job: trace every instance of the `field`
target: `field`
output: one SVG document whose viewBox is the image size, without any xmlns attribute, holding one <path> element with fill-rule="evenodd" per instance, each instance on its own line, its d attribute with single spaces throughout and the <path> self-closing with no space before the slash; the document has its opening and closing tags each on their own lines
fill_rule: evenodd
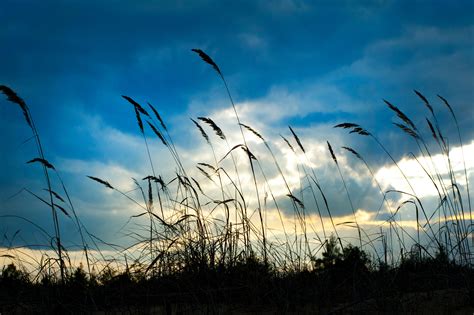
<svg viewBox="0 0 474 315">
<path fill-rule="evenodd" d="M 300 188 L 294 189 L 281 163 L 281 152 L 254 128 L 242 122 L 224 76 L 216 63 L 203 50 L 192 50 L 217 73 L 229 98 L 240 140 L 234 144 L 218 123 L 207 117 L 192 118 L 190 124 L 208 145 L 212 160 L 199 162 L 193 170 L 187 169 L 163 119 L 153 105 L 143 106 L 129 96 L 123 96 L 124 102 L 131 106 L 149 161 L 149 173 L 135 181 L 136 190 L 124 192 L 106 179 L 89 174 L 90 184 L 113 194 L 141 210 L 129 218 L 136 223 L 127 233 L 133 244 L 127 247 L 94 236 L 81 221 L 80 212 L 73 204 L 70 192 L 53 164 L 46 158 L 47 154 L 27 103 L 9 87 L 1 85 L 0 90 L 24 115 L 25 127 L 31 130 L 37 152 L 28 162 L 43 169 L 45 189 L 41 192 L 27 191 L 50 210 L 54 231 L 41 230 L 49 241 L 40 258 L 27 258 L 23 253 L 32 245 L 10 246 L 4 241 L 0 259 L 4 266 L 0 275 L 0 314 L 37 312 L 80 313 L 94 312 L 163 313 L 335 313 L 472 313 L 474 309 L 474 246 L 471 198 L 466 165 L 467 156 L 463 156 L 463 173 L 454 170 L 450 153 L 453 146 L 463 148 L 462 135 L 453 106 L 443 96 L 438 96 L 439 104 L 450 113 L 452 125 L 444 126 L 439 123 L 434 105 L 417 90 L 414 95 L 426 109 L 426 125 L 420 126 L 399 108 L 388 101 L 384 101 L 396 120 L 394 124 L 408 141 L 416 142 L 419 152 L 406 154 L 418 162 L 438 194 L 437 208 L 428 207 L 422 196 L 417 196 L 406 172 L 376 135 L 362 125 L 350 122 L 340 122 L 335 128 L 372 142 L 396 168 L 407 186 L 407 191 L 383 190 L 366 158 L 350 146 L 342 146 L 343 157 L 330 142 L 326 142 L 326 155 L 332 159 L 336 176 L 344 189 L 342 195 L 351 209 L 351 215 L 343 218 L 335 215 L 324 182 L 320 182 L 311 161 L 316 160 L 305 147 L 305 139 L 289 126 L 290 138 L 282 136 L 282 143 L 297 162 Z M 346 184 L 349 175 L 339 166 L 341 159 L 352 159 L 372 176 L 372 184 L 379 189 L 380 211 L 373 219 L 376 225 L 366 226 L 353 201 L 358 197 L 351 194 Z M 150 153 L 151 137 L 158 139 L 174 160 L 174 178 L 164 178 L 155 171 L 157 158 Z M 60 216 L 73 221 L 82 242 L 80 250 L 65 248 Z M 410 226 L 401 216 L 401 209 L 412 208 L 416 219 Z M 279 176 L 278 188 L 271 184 L 267 175 L 270 168 Z M 448 139 L 444 134 L 444 128 L 457 128 L 458 139 Z M 448 175 L 441 173 L 436 156 L 441 156 Z M 399 204 L 393 204 L 388 197 L 395 194 L 403 197 Z M 285 202 L 275 196 L 274 189 L 285 192 Z M 16 218 L 35 225 L 34 218 Z M 266 152 L 262 159 L 258 152 Z"/>
</svg>

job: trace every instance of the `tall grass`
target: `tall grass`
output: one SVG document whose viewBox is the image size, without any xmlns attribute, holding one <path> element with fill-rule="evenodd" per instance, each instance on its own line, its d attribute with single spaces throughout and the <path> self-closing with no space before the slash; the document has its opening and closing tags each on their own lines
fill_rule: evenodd
<svg viewBox="0 0 474 315">
<path fill-rule="evenodd" d="M 411 157 L 418 162 L 437 191 L 440 205 L 435 209 L 427 209 L 423 198 L 418 197 L 409 176 L 378 137 L 358 124 L 346 122 L 335 125 L 357 135 L 372 139 L 398 170 L 410 191 L 391 190 L 384 191 L 368 160 L 351 147 L 341 146 L 368 170 L 380 193 L 381 203 L 374 218 L 378 218 L 381 212 L 388 213 L 388 218 L 380 219 L 377 227 L 365 227 L 358 221 L 349 186 L 333 146 L 327 141 L 330 159 L 335 163 L 354 221 L 341 222 L 331 206 L 332 201 L 327 195 L 324 181 L 317 177 L 316 170 L 309 166 L 312 157 L 303 145 L 304 140 L 289 126 L 293 141 L 281 136 L 299 162 L 300 187 L 291 187 L 272 143 L 253 127 L 242 121 L 222 71 L 214 60 L 200 49 L 192 50 L 216 71 L 223 84 L 235 116 L 235 127 L 239 128 L 241 139 L 238 143 L 231 143 L 224 129 L 208 117 L 191 118 L 190 126 L 198 131 L 210 149 L 211 161 L 201 161 L 193 168 L 187 169 L 158 110 L 149 103 L 146 108 L 129 96 L 122 96 L 132 107 L 149 163 L 150 172 L 135 182 L 135 189 L 131 192 L 123 191 L 107 180 L 89 174 L 91 180 L 116 194 L 140 210 L 128 220 L 136 223 L 136 228 L 127 232 L 134 244 L 126 248 L 107 243 L 90 234 L 79 219 L 63 181 L 57 177 L 67 198 L 63 199 L 53 188 L 49 174 L 56 169 L 45 157 L 39 135 L 26 103 L 11 89 L 2 85 L 0 89 L 10 101 L 18 105 L 22 111 L 35 139 L 38 156 L 27 162 L 40 164 L 43 170 L 48 200 L 35 193 L 30 192 L 51 209 L 54 228 L 54 249 L 57 253 L 57 264 L 61 279 L 65 280 L 74 268 L 65 265 L 65 249 L 62 244 L 57 209 L 68 216 L 71 209 L 81 237 L 88 267 L 88 276 L 93 277 L 93 264 L 86 238 L 97 248 L 106 244 L 118 252 L 108 265 L 119 264 L 128 273 L 143 273 L 145 277 L 169 276 L 184 273 L 199 273 L 208 270 L 222 270 L 251 262 L 263 263 L 264 267 L 286 272 L 293 271 L 314 270 L 347 255 L 366 251 L 380 263 L 395 265 L 410 255 L 433 258 L 441 252 L 455 263 L 472 267 L 474 259 L 469 237 L 473 232 L 472 213 L 466 164 L 463 160 L 465 180 L 459 180 L 451 162 L 450 149 L 453 144 L 443 133 L 434 107 L 420 92 L 414 91 L 428 111 L 427 126 L 418 126 L 399 108 L 384 99 L 385 104 L 401 121 L 393 124 L 406 136 L 414 141 L 420 154 L 411 153 Z M 149 135 L 156 136 L 176 163 L 166 168 L 176 170 L 172 176 L 158 173 Z M 286 209 L 280 196 L 275 195 L 269 183 L 269 171 L 273 166 L 282 182 L 291 207 Z M 250 133 L 257 137 L 270 157 L 271 165 L 262 165 L 263 160 L 249 144 L 246 133 Z M 401 214 L 414 209 L 416 224 L 414 233 L 404 225 Z M 267 225 L 268 207 L 275 209 L 281 229 L 271 228 Z M 344 237 L 342 231 L 348 227 L 356 227 L 358 249 L 354 249 L 348 236 Z M 448 179 L 444 178 L 434 160 L 436 154 L 442 154 L 448 170 Z M 439 97 L 450 112 L 457 127 L 459 146 L 462 147 L 461 134 L 453 108 L 444 98 Z M 396 208 L 390 204 L 388 196 L 398 196 L 400 201 Z M 243 170 L 237 160 L 243 154 L 248 163 Z M 245 173 L 251 174 L 249 183 L 241 182 Z M 421 155 L 430 165 L 424 165 L 418 160 Z M 45 266 L 54 272 L 54 266 L 41 263 Z M 68 204 L 68 210 L 58 202 Z M 216 137 L 207 132 L 209 127 Z M 382 243 L 382 248 L 377 248 L 377 242 Z"/>
<path fill-rule="evenodd" d="M 30 128 L 32 132 L 39 158 L 37 156 L 26 163 L 39 163 L 42 167 L 43 172 L 46 185 L 46 191 L 48 192 L 49 202 L 36 195 L 33 195 L 51 208 L 52 218 L 54 228 L 56 248 L 54 248 L 57 252 L 60 272 L 61 276 L 61 280 L 64 280 L 64 270 L 63 249 L 61 244 L 60 229 L 58 217 L 56 209 L 60 209 L 66 214 L 65 210 L 55 203 L 55 198 L 61 200 L 58 194 L 53 191 L 49 172 L 50 170 L 54 171 L 55 169 L 53 165 L 45 159 L 43 148 L 39 134 L 32 117 L 29 108 L 24 100 L 20 97 L 10 88 L 4 85 L 0 85 L 0 91 L 7 96 L 8 101 L 16 104 L 21 108 L 27 124 Z"/>
</svg>

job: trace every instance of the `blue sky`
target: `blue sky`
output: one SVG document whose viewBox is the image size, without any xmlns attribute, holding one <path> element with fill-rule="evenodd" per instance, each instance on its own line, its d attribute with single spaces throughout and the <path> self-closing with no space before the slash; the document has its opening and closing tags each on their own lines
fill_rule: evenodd
<svg viewBox="0 0 474 315">
<path fill-rule="evenodd" d="M 238 135 L 225 90 L 216 73 L 191 52 L 191 48 L 201 48 L 217 62 L 225 75 L 243 121 L 257 129 L 286 157 L 278 134 L 290 137 L 287 125 L 293 126 L 305 144 L 316 154 L 321 143 L 329 140 L 341 155 L 341 145 L 353 146 L 365 155 L 375 170 L 390 164 L 387 157 L 371 142 L 330 127 L 349 120 L 359 123 L 376 133 L 398 161 L 417 148 L 390 123 L 396 120 L 381 100 L 387 99 L 411 116 L 416 124 L 425 124 L 426 109 L 412 90 L 418 89 L 433 102 L 446 135 L 457 145 L 455 129 L 446 110 L 435 96 L 439 93 L 449 100 L 458 116 L 464 143 L 469 145 L 474 139 L 473 115 L 474 73 L 474 1 L 305 1 L 289 0 L 267 1 L 16 1 L 3 0 L 0 6 L 0 19 L 3 26 L 0 30 L 0 83 L 12 87 L 29 105 L 43 141 L 47 159 L 60 170 L 73 197 L 79 215 L 91 230 L 107 239 L 116 238 L 118 229 L 135 210 L 124 210 L 124 202 L 88 180 L 85 175 L 96 175 L 124 185 L 133 176 L 140 178 L 149 174 L 144 148 L 131 106 L 120 95 L 129 95 L 142 104 L 152 103 L 162 115 L 179 150 L 192 168 L 209 151 L 188 117 L 209 116 L 226 132 Z M 51 230 L 49 211 L 27 194 L 9 198 L 24 187 L 40 192 L 43 186 L 40 170 L 24 163 L 36 156 L 32 142 L 23 143 L 30 135 L 19 109 L 2 99 L 0 103 L 0 165 L 0 214 L 20 214 Z M 363 180 L 347 173 L 350 191 L 357 197 L 358 207 L 372 213 L 379 202 L 369 179 Z M 338 205 L 341 183 L 334 179 L 334 169 L 325 164 L 328 157 L 312 156 L 312 165 L 318 169 L 339 214 L 347 214 L 347 205 Z M 11 219 L 1 219 L 0 232 L 11 236 L 19 227 L 24 241 L 30 244 L 36 241 L 30 227 Z M 161 173 L 166 174 L 174 167 L 158 142 L 152 142 L 154 155 Z M 65 219 L 65 233 L 73 243 L 78 240 L 73 225 Z M 343 158 L 342 163 L 355 174 L 362 169 L 353 161 Z"/>
</svg>

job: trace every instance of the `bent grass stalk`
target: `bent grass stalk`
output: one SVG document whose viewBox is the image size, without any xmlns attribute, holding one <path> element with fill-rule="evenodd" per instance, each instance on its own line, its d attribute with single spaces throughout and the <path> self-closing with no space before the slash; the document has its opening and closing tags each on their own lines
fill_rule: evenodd
<svg viewBox="0 0 474 315">
<path fill-rule="evenodd" d="M 192 49 L 192 51 L 196 53 L 201 57 L 203 61 L 211 65 L 218 74 L 223 82 L 233 109 L 240 131 L 247 153 L 249 152 L 246 139 L 244 134 L 242 125 L 233 100 L 226 81 L 221 71 L 216 63 L 205 53 L 199 49 Z M 250 154 L 247 154 L 250 166 L 255 189 L 258 206 L 258 210 L 261 226 L 263 238 L 263 244 L 264 260 L 267 264 L 267 256 L 266 241 L 265 230 L 263 221 L 262 210 L 260 201 L 260 197 L 255 172 L 254 166 Z"/>
<path fill-rule="evenodd" d="M 48 169 L 55 169 L 45 158 L 43 148 L 40 137 L 30 112 L 29 108 L 23 99 L 18 96 L 12 89 L 4 85 L 0 85 L 0 92 L 6 95 L 8 100 L 19 105 L 22 110 L 27 123 L 31 129 L 36 143 L 36 147 L 39 155 L 39 158 L 31 160 L 33 161 L 37 160 L 41 163 L 47 186 L 47 190 L 49 194 L 49 204 L 51 208 L 56 241 L 56 248 L 58 255 L 61 278 L 63 282 L 65 279 L 65 269 L 62 252 L 59 222 L 56 209 L 55 210 L 53 199 L 52 186 L 49 174 Z"/>
<path fill-rule="evenodd" d="M 354 217 L 354 221 L 356 225 L 358 231 L 359 241 L 361 249 L 363 248 L 362 245 L 361 229 L 357 221 L 355 210 L 347 186 L 341 171 L 337 159 L 333 150 L 329 142 L 330 141 L 327 141 L 327 145 L 332 159 L 336 165 L 337 168 L 345 189 L 348 200 Z"/>
</svg>

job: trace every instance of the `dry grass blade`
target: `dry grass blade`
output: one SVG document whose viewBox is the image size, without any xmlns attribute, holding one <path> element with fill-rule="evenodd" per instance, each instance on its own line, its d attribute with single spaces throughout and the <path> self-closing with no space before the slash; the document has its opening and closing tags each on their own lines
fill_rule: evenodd
<svg viewBox="0 0 474 315">
<path fill-rule="evenodd" d="M 221 200 L 223 201 L 219 200 L 214 200 L 213 202 L 218 205 L 223 204 L 225 204 L 230 202 L 234 202 L 237 201 L 233 198 L 229 198 L 231 199 Z"/>
<path fill-rule="evenodd" d="M 245 146 L 241 146 L 241 147 L 247 154 L 250 159 L 257 160 L 257 159 L 253 153 Z"/>
<path fill-rule="evenodd" d="M 198 165 L 201 165 L 206 167 L 210 169 L 214 172 L 217 172 L 216 168 L 213 166 L 207 163 L 198 163 Z"/>
<path fill-rule="evenodd" d="M 202 59 L 204 61 L 213 67 L 217 73 L 221 76 L 222 76 L 222 74 L 219 68 L 215 62 L 204 52 L 200 49 L 191 49 L 191 50 L 199 55 Z"/>
<path fill-rule="evenodd" d="M 0 257 L 13 259 L 17 258 L 9 254 L 3 254 L 1 255 L 0 256 Z"/>
<path fill-rule="evenodd" d="M 280 135 L 280 136 L 286 143 L 293 152 L 295 152 L 295 151 L 292 145 L 291 144 L 284 136 Z"/>
<path fill-rule="evenodd" d="M 368 136 L 372 135 L 368 132 L 368 131 L 364 129 L 359 125 L 358 124 L 345 122 L 334 126 L 334 128 L 353 129 L 348 133 L 357 133 L 361 135 Z"/>
<path fill-rule="evenodd" d="M 369 132 L 361 127 L 356 127 L 351 131 L 348 133 L 356 133 L 360 135 L 369 136 L 370 134 Z"/>
<path fill-rule="evenodd" d="M 33 163 L 37 162 L 41 163 L 44 167 L 55 170 L 54 166 L 45 159 L 39 158 L 35 158 L 31 160 L 26 163 Z"/>
<path fill-rule="evenodd" d="M 340 128 L 347 129 L 351 128 L 360 127 L 358 124 L 345 122 L 346 123 L 342 123 L 334 126 L 334 128 Z"/>
<path fill-rule="evenodd" d="M 362 156 L 356 151 L 353 149 L 349 147 L 343 146 L 342 148 L 350 152 L 358 158 L 362 160 Z"/>
<path fill-rule="evenodd" d="M 226 138 L 223 132 L 222 131 L 215 123 L 212 119 L 204 117 L 198 117 L 198 119 L 206 123 L 215 131 L 216 135 L 220 137 L 222 140 L 226 140 Z"/>
<path fill-rule="evenodd" d="M 327 142 L 328 148 L 330 152 L 332 158 L 335 163 L 338 164 L 338 162 L 334 153 L 332 147 L 328 141 Z"/>
<path fill-rule="evenodd" d="M 152 124 L 148 121 L 147 122 L 150 127 L 161 141 L 162 141 L 162 143 L 166 146 L 168 145 L 166 141 L 160 131 Z"/>
<path fill-rule="evenodd" d="M 300 148 L 303 152 L 304 154 L 305 152 L 305 150 L 299 138 L 296 133 L 295 133 L 291 127 L 292 126 L 288 126 L 296 141 Z"/>
<path fill-rule="evenodd" d="M 90 176 L 86 176 L 89 178 L 107 187 L 111 189 L 114 189 L 114 187 L 113 187 L 106 181 L 96 177 Z"/>
<path fill-rule="evenodd" d="M 407 124 L 414 130 L 416 130 L 416 127 L 412 121 L 398 108 L 386 100 L 384 99 L 383 101 L 387 104 L 390 109 L 396 113 L 399 118 Z"/>
<path fill-rule="evenodd" d="M 303 210 L 305 207 L 302 201 L 300 200 L 292 194 L 287 194 L 287 196 L 300 206 Z"/>
<path fill-rule="evenodd" d="M 445 194 L 444 196 L 440 201 L 430 217 L 427 221 L 427 222 L 424 223 L 422 227 L 423 229 L 427 227 L 428 226 L 428 222 L 432 221 L 433 217 L 435 216 L 437 212 L 436 211 L 442 207 L 447 201 L 447 197 Z"/>
<path fill-rule="evenodd" d="M 238 144 L 236 145 L 229 150 L 224 156 L 224 157 L 220 159 L 219 163 L 220 163 L 234 150 L 240 147 L 244 147 L 244 145 L 242 144 Z"/>
<path fill-rule="evenodd" d="M 148 200 L 149 208 L 152 209 L 153 205 L 153 195 L 151 181 L 152 180 L 148 179 Z"/>
<path fill-rule="evenodd" d="M 142 179 L 142 180 L 146 180 L 148 183 L 148 189 L 149 201 L 150 207 L 153 203 L 153 199 L 152 194 L 151 181 L 156 182 L 157 180 L 156 176 L 150 175 L 143 178 Z M 136 182 L 137 185 L 140 185 L 138 184 L 140 183 Z"/>
<path fill-rule="evenodd" d="M 160 180 L 160 178 L 158 178 L 152 175 L 150 175 L 145 177 L 141 180 L 153 180 L 155 182 L 159 182 Z"/>
<path fill-rule="evenodd" d="M 195 215 L 187 214 L 188 215 L 184 215 L 179 219 L 175 222 L 171 224 L 171 225 L 174 229 L 176 225 L 178 225 L 184 221 L 190 218 L 195 217 Z"/>
<path fill-rule="evenodd" d="M 148 113 L 140 104 L 135 101 L 130 97 L 123 95 L 122 96 L 122 97 L 132 104 L 138 111 L 148 117 L 150 117 Z"/>
<path fill-rule="evenodd" d="M 166 254 L 166 253 L 173 245 L 177 240 L 178 239 L 174 239 L 168 246 L 167 249 L 163 251 L 158 255 L 157 255 L 146 269 L 145 272 L 145 274 L 156 264 L 158 260 Z"/>
<path fill-rule="evenodd" d="M 12 89 L 4 85 L 0 85 L 0 91 L 6 95 L 7 96 L 7 100 L 12 102 L 18 104 L 22 110 L 25 118 L 29 126 L 32 128 L 32 123 L 28 113 L 28 108 L 26 104 L 23 99 L 16 94 Z"/>
<path fill-rule="evenodd" d="M 262 140 L 263 141 L 265 141 L 263 137 L 264 136 L 260 136 L 262 135 L 260 134 L 255 130 L 251 127 L 242 123 L 239 124 L 251 132 L 256 136 Z"/>
<path fill-rule="evenodd" d="M 197 187 L 201 194 L 204 195 L 205 195 L 198 181 L 193 178 L 191 178 L 191 179 Z"/>
<path fill-rule="evenodd" d="M 437 95 L 444 103 L 447 106 L 453 117 L 455 117 L 454 111 L 453 110 L 448 101 L 443 97 L 439 95 Z"/>
<path fill-rule="evenodd" d="M 213 181 L 210 175 L 202 168 L 198 166 L 197 165 L 197 169 L 206 176 L 209 180 Z"/>
<path fill-rule="evenodd" d="M 431 122 L 427 117 L 426 119 L 427 123 L 434 139 L 437 141 L 438 141 L 437 133 L 436 133 L 434 128 Z"/>
<path fill-rule="evenodd" d="M 70 218 L 70 215 L 68 213 L 63 207 L 56 204 L 52 204 L 55 205 L 53 206 L 61 210 L 64 214 Z"/>
<path fill-rule="evenodd" d="M 161 223 L 162 224 L 168 228 L 174 229 L 174 227 L 165 221 L 160 217 L 156 214 L 152 212 L 150 212 L 148 213 L 154 217 L 154 218 L 158 219 Z"/>
<path fill-rule="evenodd" d="M 163 180 L 161 176 L 157 176 L 159 177 L 155 180 L 155 182 L 160 184 L 163 191 L 166 187 L 166 185 Z"/>
<path fill-rule="evenodd" d="M 143 216 L 149 213 L 146 212 L 144 212 L 136 215 L 132 215 L 131 218 L 138 218 Z"/>
<path fill-rule="evenodd" d="M 63 202 L 65 202 L 65 201 L 59 194 L 52 190 L 46 189 L 42 189 L 44 190 L 51 193 L 52 194 L 59 200 Z"/>
<path fill-rule="evenodd" d="M 167 128 L 158 112 L 154 107 L 154 106 L 151 105 L 153 104 L 147 103 L 154 113 L 164 130 L 167 131 Z"/>
<path fill-rule="evenodd" d="M 434 112 L 432 106 L 431 106 L 426 98 L 426 97 L 416 90 L 414 90 L 414 91 L 419 98 L 423 101 L 425 105 L 434 116 Z"/>
<path fill-rule="evenodd" d="M 406 126 L 402 124 L 396 123 L 392 123 L 396 126 L 399 127 L 399 128 L 410 136 L 416 139 L 419 139 L 419 137 L 417 133 L 413 130 L 407 126 Z"/>
<path fill-rule="evenodd" d="M 197 121 L 193 120 L 195 119 L 190 118 L 192 121 L 196 126 L 199 130 L 202 136 L 206 141 L 209 145 L 210 144 L 210 140 L 207 134 Z"/>
<path fill-rule="evenodd" d="M 344 221 L 346 222 L 337 223 L 336 226 L 345 225 L 350 226 L 356 228 L 356 226 L 354 225 L 351 226 L 351 224 L 355 224 L 355 222 L 353 221 Z"/>
<path fill-rule="evenodd" d="M 143 135 L 144 132 L 143 123 L 141 118 L 139 110 L 135 106 L 135 111 L 137 122 L 141 132 L 142 132 Z"/>
</svg>

